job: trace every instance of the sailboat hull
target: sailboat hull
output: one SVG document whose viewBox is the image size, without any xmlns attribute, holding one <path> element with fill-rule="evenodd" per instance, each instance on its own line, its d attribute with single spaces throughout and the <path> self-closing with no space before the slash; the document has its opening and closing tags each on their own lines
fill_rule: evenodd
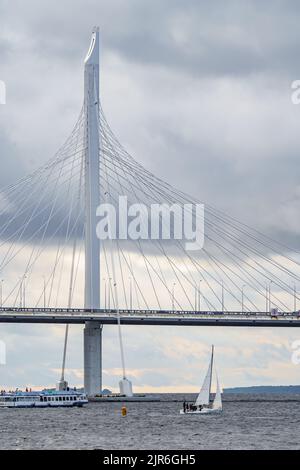
<svg viewBox="0 0 300 470">
<path fill-rule="evenodd" d="M 188 415 L 195 414 L 199 415 L 214 414 L 218 414 L 222 412 L 222 409 L 204 408 L 201 410 L 189 411 L 185 411 L 182 409 L 180 410 L 180 414 L 183 415 Z"/>
</svg>

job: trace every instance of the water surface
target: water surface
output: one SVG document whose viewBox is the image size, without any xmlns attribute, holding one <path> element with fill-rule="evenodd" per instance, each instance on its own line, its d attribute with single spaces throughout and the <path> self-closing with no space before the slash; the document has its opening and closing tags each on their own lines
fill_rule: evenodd
<svg viewBox="0 0 300 470">
<path fill-rule="evenodd" d="M 222 415 L 184 416 L 178 414 L 182 403 L 168 400 L 184 399 L 184 396 L 172 395 L 164 396 L 161 403 L 127 403 L 128 414 L 125 418 L 121 416 L 121 403 L 89 403 L 85 408 L 55 409 L 0 409 L 0 449 L 171 449 L 300 449 L 299 435 L 300 423 L 300 397 L 284 396 L 243 395 L 236 396 L 230 395 L 225 396 L 224 409 Z"/>
</svg>

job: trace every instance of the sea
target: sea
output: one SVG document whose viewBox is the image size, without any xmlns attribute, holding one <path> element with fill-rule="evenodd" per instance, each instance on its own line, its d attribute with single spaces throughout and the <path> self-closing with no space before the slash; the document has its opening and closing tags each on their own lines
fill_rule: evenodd
<svg viewBox="0 0 300 470">
<path fill-rule="evenodd" d="M 224 394 L 223 413 L 219 415 L 179 415 L 183 400 L 194 400 L 196 395 L 182 394 L 174 394 L 152 395 L 153 398 L 159 397 L 161 402 L 148 402 L 126 403 L 128 414 L 124 417 L 121 413 L 122 403 L 111 402 L 91 403 L 82 408 L 8 409 L 0 409 L 0 449 L 83 449 L 124 450 L 130 449 L 163 450 L 242 449 L 300 449 L 299 431 L 300 427 L 300 395 L 275 395 L 273 393 L 264 395 Z"/>
</svg>

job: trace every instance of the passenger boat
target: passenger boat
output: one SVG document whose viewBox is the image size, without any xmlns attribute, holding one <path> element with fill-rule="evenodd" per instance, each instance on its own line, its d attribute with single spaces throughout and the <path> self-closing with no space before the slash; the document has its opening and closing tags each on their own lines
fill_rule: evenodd
<svg viewBox="0 0 300 470">
<path fill-rule="evenodd" d="M 214 346 L 212 346 L 211 358 L 210 360 L 209 367 L 199 394 L 194 404 L 189 404 L 184 401 L 183 409 L 180 410 L 180 414 L 203 414 L 220 413 L 222 410 L 222 403 L 221 390 L 219 384 L 218 378 L 216 373 L 216 393 L 213 401 L 210 400 L 211 396 L 211 390 L 212 380 L 214 365 Z"/>
<path fill-rule="evenodd" d="M 89 402 L 88 401 L 86 395 L 73 389 L 62 391 L 53 390 L 33 391 L 18 391 L 12 392 L 0 391 L 0 408 L 30 408 L 37 407 L 35 408 L 48 407 L 80 407 Z"/>
</svg>

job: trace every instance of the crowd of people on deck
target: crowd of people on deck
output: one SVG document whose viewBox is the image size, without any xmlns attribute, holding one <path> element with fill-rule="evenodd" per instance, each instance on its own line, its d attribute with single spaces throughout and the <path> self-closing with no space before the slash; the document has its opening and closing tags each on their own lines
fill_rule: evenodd
<svg viewBox="0 0 300 470">
<path fill-rule="evenodd" d="M 16 390 L 11 390 L 5 391 L 7 390 L 3 389 L 0 391 L 0 395 L 4 395 L 8 393 L 12 394 L 15 393 L 21 392 L 23 391 L 18 388 L 14 389 Z M 27 387 L 26 386 L 25 392 L 30 393 L 32 392 L 32 389 Z"/>
<path fill-rule="evenodd" d="M 183 409 L 184 413 L 192 411 L 198 411 L 196 410 L 202 411 L 203 407 L 202 405 L 198 405 L 198 406 L 194 404 L 190 404 L 185 401 L 183 403 Z"/>
</svg>

